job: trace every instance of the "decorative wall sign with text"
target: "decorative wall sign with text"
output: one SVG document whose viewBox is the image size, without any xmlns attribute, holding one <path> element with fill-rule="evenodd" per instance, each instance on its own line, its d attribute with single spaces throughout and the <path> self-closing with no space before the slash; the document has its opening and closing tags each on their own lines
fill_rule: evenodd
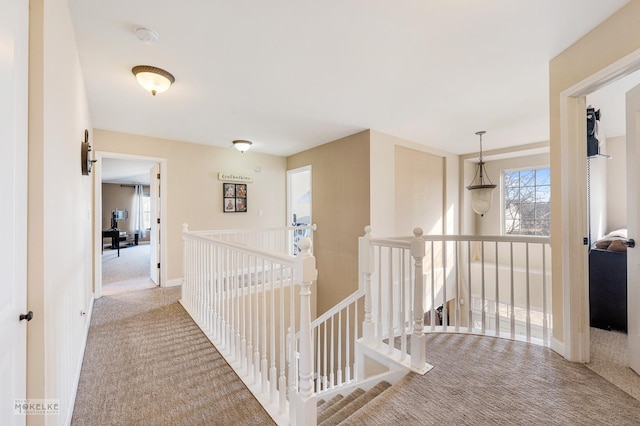
<svg viewBox="0 0 640 426">
<path fill-rule="evenodd" d="M 223 212 L 247 212 L 247 184 L 223 183 Z"/>
</svg>

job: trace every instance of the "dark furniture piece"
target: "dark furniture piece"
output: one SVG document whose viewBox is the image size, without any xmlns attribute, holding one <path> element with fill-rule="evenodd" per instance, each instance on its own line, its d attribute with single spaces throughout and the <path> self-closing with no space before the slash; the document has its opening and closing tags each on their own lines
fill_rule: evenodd
<svg viewBox="0 0 640 426">
<path fill-rule="evenodd" d="M 113 230 L 103 230 L 102 234 L 103 238 L 111 238 L 112 243 L 111 246 L 112 249 L 117 249 L 118 255 L 119 258 L 120 243 L 119 245 L 120 239 L 120 231 L 116 229 L 116 230 L 111 229 Z"/>
<path fill-rule="evenodd" d="M 589 255 L 589 293 L 590 323 L 592 327 L 627 332 L 627 257 L 626 252 L 618 252 L 596 249 L 592 249 Z"/>
</svg>

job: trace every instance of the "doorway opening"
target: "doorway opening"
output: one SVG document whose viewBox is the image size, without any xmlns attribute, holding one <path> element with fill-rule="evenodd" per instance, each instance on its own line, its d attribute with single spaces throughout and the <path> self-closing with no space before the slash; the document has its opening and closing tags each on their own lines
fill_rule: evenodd
<svg viewBox="0 0 640 426">
<path fill-rule="evenodd" d="M 95 224 L 95 258 L 94 294 L 96 298 L 106 295 L 155 287 L 163 285 L 163 254 L 160 235 L 164 234 L 163 223 L 159 220 L 166 205 L 164 185 L 164 180 L 160 178 L 160 171 L 166 169 L 166 160 L 159 158 L 100 152 L 96 152 L 96 157 L 98 161 L 94 167 L 95 177 Z"/>
<path fill-rule="evenodd" d="M 598 348 L 603 346 L 600 341 L 592 341 L 592 336 L 599 340 L 602 336 L 599 331 L 591 329 L 590 307 L 589 250 L 581 244 L 581 240 L 591 231 L 591 242 L 597 242 L 600 235 L 617 230 L 621 224 L 606 220 L 606 207 L 591 199 L 587 177 L 593 165 L 608 167 L 610 165 L 596 164 L 592 161 L 609 161 L 604 158 L 587 162 L 587 139 L 586 112 L 589 104 L 598 109 L 600 91 L 615 90 L 617 86 L 627 86 L 620 93 L 622 101 L 620 117 L 610 114 L 611 118 L 624 120 L 628 116 L 625 110 L 625 92 L 640 82 L 636 71 L 640 70 L 640 51 L 637 51 L 566 90 L 561 96 L 561 125 L 563 129 L 561 136 L 561 185 L 564 189 L 562 203 L 563 239 L 563 257 L 569 260 L 563 278 L 565 300 L 563 312 L 564 334 L 564 355 L 568 360 L 589 363 L 602 354 L 597 354 Z M 629 229 L 629 238 L 632 238 L 638 213 L 635 205 L 627 210 L 624 227 Z M 622 351 L 629 349 L 629 358 L 634 356 L 631 347 L 631 336 L 627 335 L 626 344 L 623 340 L 618 344 L 619 350 L 614 354 L 621 359 L 628 359 Z M 618 151 L 619 160 L 625 160 L 629 153 L 629 131 L 625 129 L 620 141 L 626 152 Z M 627 279 L 624 285 L 629 291 L 637 289 L 637 280 Z M 621 366 L 631 380 L 639 379 L 628 367 Z M 615 132 L 606 131 L 607 138 L 615 143 Z M 626 183 L 633 181 L 627 166 Z M 631 325 L 635 314 L 630 313 L 628 319 Z M 627 201 L 630 191 L 621 196 Z M 567 191 L 566 188 L 574 188 L 579 191 Z M 605 192 L 610 183 L 605 183 Z M 606 147 L 601 147 L 605 155 Z M 589 239 L 584 238 L 585 246 Z M 592 183 L 595 176 L 591 175 Z"/>
<path fill-rule="evenodd" d="M 288 226 L 303 226 L 312 224 L 312 209 L 311 166 L 309 165 L 287 171 L 287 218 Z M 294 254 L 298 253 L 297 243 L 300 238 L 306 235 L 304 231 L 298 232 L 293 232 L 293 239 L 289 243 L 289 253 Z"/>
</svg>

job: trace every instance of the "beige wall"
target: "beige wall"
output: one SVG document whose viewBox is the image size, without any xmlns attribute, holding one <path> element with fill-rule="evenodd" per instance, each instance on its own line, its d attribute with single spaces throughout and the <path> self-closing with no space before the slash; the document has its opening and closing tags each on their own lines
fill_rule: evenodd
<svg viewBox="0 0 640 426">
<path fill-rule="evenodd" d="M 421 227 L 426 234 L 443 234 L 444 216 L 445 162 L 443 157 L 395 145 L 394 153 L 395 161 L 395 180 L 394 184 L 395 202 L 395 235 L 412 235 L 415 227 Z"/>
<path fill-rule="evenodd" d="M 131 240 L 134 229 L 134 216 L 135 190 L 134 185 L 102 183 L 102 225 L 101 229 L 106 230 L 111 228 L 111 217 L 112 211 L 116 209 L 128 211 L 129 216 L 127 220 L 122 220 L 118 221 L 118 229 L 129 234 L 129 240 Z M 150 232 L 139 233 L 138 241 L 148 241 L 150 238 Z M 150 194 L 150 189 L 148 185 L 143 187 L 143 192 L 146 196 Z"/>
<path fill-rule="evenodd" d="M 31 0 L 30 5 L 29 121 L 28 266 L 28 306 L 35 314 L 28 327 L 27 370 L 27 398 L 44 398 L 59 399 L 62 412 L 57 416 L 32 416 L 27 421 L 31 424 L 69 424 L 88 325 L 88 316 L 83 316 L 81 312 L 88 312 L 92 301 L 92 181 L 90 176 L 81 176 L 80 151 L 85 129 L 91 129 L 88 106 L 67 2 L 63 0 Z"/>
<path fill-rule="evenodd" d="M 365 131 L 360 133 L 325 144 L 292 156 L 287 159 L 287 169 L 289 170 L 308 165 L 312 165 L 312 219 L 319 227 L 314 236 L 314 253 L 317 262 L 318 276 L 318 313 L 321 314 L 358 289 L 358 237 L 364 234 L 364 227 L 370 223 L 369 172 L 369 145 L 370 131 Z"/>
<path fill-rule="evenodd" d="M 381 237 L 396 236 L 418 226 L 424 227 L 423 232 L 430 232 L 431 228 L 441 230 L 435 233 L 456 234 L 459 230 L 459 156 L 428 147 L 424 145 L 375 131 L 371 131 L 371 184 L 370 188 L 371 196 L 371 223 L 373 236 Z M 431 219 L 427 218 L 421 221 L 418 217 L 414 218 L 418 223 L 403 224 L 403 229 L 396 229 L 396 209 L 394 203 L 389 200 L 395 200 L 396 194 L 396 180 L 403 174 L 412 174 L 421 175 L 426 178 L 430 171 L 419 170 L 424 167 L 420 164 L 414 165 L 418 170 L 396 170 L 396 163 L 395 156 L 397 147 L 402 147 L 428 155 L 429 162 L 437 163 L 442 162 L 442 175 L 436 179 L 435 174 L 431 175 L 428 179 L 435 179 L 436 194 L 443 190 L 443 221 L 442 226 L 428 226 Z M 433 181 L 426 185 L 427 191 Z"/>
<path fill-rule="evenodd" d="M 626 170 L 626 136 L 619 136 L 621 137 L 607 138 L 606 143 L 606 153 L 612 157 L 610 160 L 602 160 L 606 162 L 607 221 L 606 231 L 607 233 L 614 230 L 627 227 L 627 193 Z"/>
<path fill-rule="evenodd" d="M 194 230 L 275 227 L 285 225 L 285 190 L 286 158 L 248 151 L 243 154 L 232 148 L 220 148 L 203 145 L 94 129 L 94 147 L 96 151 L 148 156 L 167 159 L 167 170 L 161 171 L 161 178 L 167 178 L 167 211 L 162 216 L 167 219 L 168 237 L 164 246 L 168 251 L 168 280 L 180 279 L 182 275 L 182 223 L 188 223 L 189 229 Z M 218 172 L 235 172 L 251 175 L 254 181 L 248 184 L 247 213 L 223 213 L 222 194 L 222 181 L 218 180 Z"/>
<path fill-rule="evenodd" d="M 579 213 L 581 201 L 585 196 L 578 193 L 563 193 L 561 159 L 563 148 L 572 155 L 573 146 L 561 147 L 561 120 L 560 105 L 561 93 L 618 60 L 640 49 L 640 25 L 636 25 L 640 17 L 640 1 L 633 0 L 604 22 L 556 57 L 550 63 L 550 126 L 552 205 L 552 244 L 553 266 L 553 317 L 554 339 L 564 343 L 563 317 L 563 281 L 568 262 L 579 256 L 586 259 L 586 249 L 579 247 L 580 241 L 563 241 L 562 236 L 564 232 L 562 220 L 562 210 Z M 562 205 L 563 197 L 575 200 L 576 204 L 570 208 Z M 579 161 L 579 156 L 573 156 L 572 167 L 579 167 L 575 161 Z M 565 191 L 577 191 L 570 182 Z M 564 258 L 563 247 L 567 247 L 569 258 Z M 580 329 L 577 333 L 585 333 L 589 330 Z"/>
</svg>

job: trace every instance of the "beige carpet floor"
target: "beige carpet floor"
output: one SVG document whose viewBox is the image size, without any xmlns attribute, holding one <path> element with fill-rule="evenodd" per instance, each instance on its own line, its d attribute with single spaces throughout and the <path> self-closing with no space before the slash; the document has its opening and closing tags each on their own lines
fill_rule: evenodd
<svg viewBox="0 0 640 426">
<path fill-rule="evenodd" d="M 102 256 L 102 295 L 110 295 L 128 291 L 132 291 L 156 287 L 156 284 L 150 279 L 150 245 L 144 243 L 137 246 L 125 246 L 120 249 L 120 256 L 117 255 L 117 250 L 104 249 Z"/>
<path fill-rule="evenodd" d="M 271 419 L 177 301 L 180 296 L 180 286 L 134 291 L 103 297 L 95 301 L 72 421 L 73 425 L 272 425 Z"/>
<path fill-rule="evenodd" d="M 518 342 L 493 338 L 458 334 L 432 334 L 427 336 L 427 361 L 435 367 L 425 375 L 409 374 L 374 400 L 367 411 L 355 413 L 345 424 L 355 425 L 640 425 L 640 402 L 610 383 L 581 364 L 568 362 L 550 349 Z"/>
<path fill-rule="evenodd" d="M 635 398 L 640 400 L 640 376 L 628 367 L 628 351 L 627 334 L 621 332 L 604 330 L 595 328 L 591 328 L 590 332 L 591 340 L 591 362 L 586 366 Z"/>
</svg>

